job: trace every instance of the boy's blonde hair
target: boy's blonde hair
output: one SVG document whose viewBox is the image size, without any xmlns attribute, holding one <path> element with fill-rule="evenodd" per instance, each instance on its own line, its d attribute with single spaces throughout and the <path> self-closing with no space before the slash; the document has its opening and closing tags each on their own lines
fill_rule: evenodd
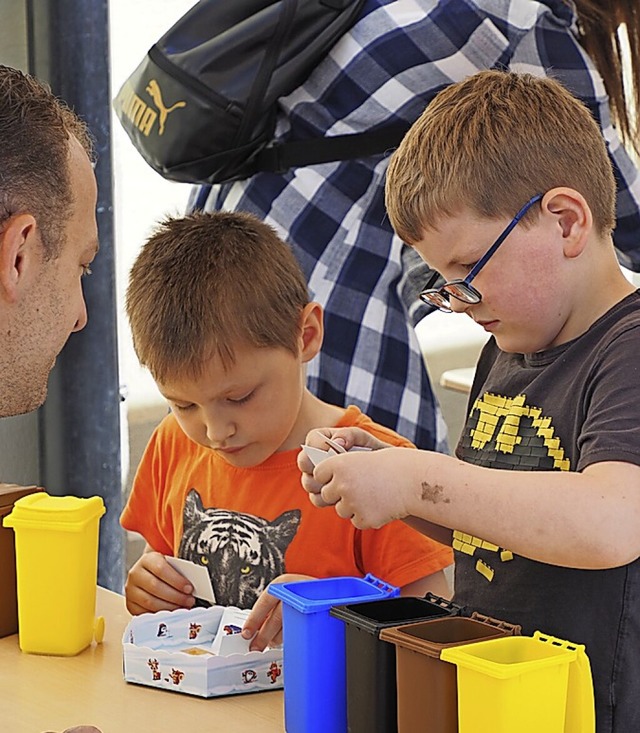
<svg viewBox="0 0 640 733">
<path fill-rule="evenodd" d="M 561 186 L 572 188 L 583 195 L 592 211 L 596 231 L 602 236 L 609 234 L 615 225 L 615 182 L 602 133 L 587 108 L 556 81 L 531 75 L 497 71 L 483 71 L 446 88 L 437 95 L 410 129 L 390 161 L 385 184 L 386 205 L 392 226 L 405 243 L 413 244 L 421 240 L 425 231 L 436 228 L 439 218 L 450 216 L 465 207 L 485 218 L 511 218 L 534 195 Z M 536 214 L 530 211 L 526 218 L 532 222 Z"/>
<path fill-rule="evenodd" d="M 302 312 L 309 299 L 306 282 L 294 255 L 271 227 L 249 214 L 225 212 L 196 213 L 180 218 L 166 218 L 144 245 L 131 270 L 126 297 L 126 306 L 136 352 L 140 361 L 160 383 L 173 378 L 200 376 L 207 361 L 217 354 L 227 367 L 234 362 L 235 349 L 241 344 L 263 347 L 283 347 L 297 356 Z"/>
</svg>

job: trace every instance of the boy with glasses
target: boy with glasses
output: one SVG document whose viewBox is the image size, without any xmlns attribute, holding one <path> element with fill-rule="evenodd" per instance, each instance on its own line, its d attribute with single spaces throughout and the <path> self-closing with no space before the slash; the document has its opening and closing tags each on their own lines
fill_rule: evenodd
<svg viewBox="0 0 640 733">
<path fill-rule="evenodd" d="M 467 314 L 492 334 L 480 357 L 470 397 L 468 419 L 454 457 L 386 446 L 357 430 L 324 429 L 307 437 L 308 444 L 320 444 L 322 436 L 379 450 L 338 455 L 314 468 L 302 457 L 303 484 L 315 506 L 334 505 L 337 513 L 359 527 L 380 527 L 392 519 L 406 519 L 433 537 L 448 538 L 456 552 L 455 600 L 475 610 L 522 625 L 525 634 L 536 630 L 585 645 L 593 669 L 598 733 L 640 730 L 638 687 L 640 676 L 640 455 L 640 390 L 637 386 L 640 336 L 640 297 L 617 263 L 611 235 L 614 224 L 615 182 L 602 137 L 588 110 L 555 81 L 489 70 L 441 91 L 415 124 L 391 159 L 386 185 L 387 207 L 393 227 L 446 281 L 441 288 L 426 287 L 422 297 L 442 310 Z"/>
</svg>

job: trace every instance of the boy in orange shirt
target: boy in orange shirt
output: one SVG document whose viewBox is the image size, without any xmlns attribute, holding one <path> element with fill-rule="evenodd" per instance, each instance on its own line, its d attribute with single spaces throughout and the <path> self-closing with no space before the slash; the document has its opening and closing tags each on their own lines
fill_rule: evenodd
<svg viewBox="0 0 640 733">
<path fill-rule="evenodd" d="M 398 521 L 380 530 L 359 530 L 330 513 L 312 507 L 302 489 L 296 459 L 308 431 L 321 426 L 360 427 L 387 443 L 411 448 L 409 441 L 373 422 L 354 406 L 343 408 L 319 400 L 305 387 L 305 364 L 319 352 L 323 338 L 322 307 L 309 300 L 305 279 L 291 251 L 270 227 L 249 214 L 219 212 L 166 220 L 145 244 L 132 269 L 127 294 L 127 309 L 137 355 L 152 375 L 172 410 L 153 433 L 139 466 L 121 522 L 125 528 L 141 533 L 147 542 L 146 550 L 129 573 L 125 587 L 128 610 L 135 613 L 194 606 L 191 584 L 164 557 L 169 554 L 207 566 L 217 603 L 255 609 L 245 624 L 245 636 L 254 636 L 252 648 L 262 648 L 280 635 L 281 620 L 279 603 L 265 591 L 270 582 L 304 578 L 371 574 L 415 596 L 428 591 L 448 596 L 448 585 L 442 570 L 452 563 L 452 551 Z"/>
</svg>

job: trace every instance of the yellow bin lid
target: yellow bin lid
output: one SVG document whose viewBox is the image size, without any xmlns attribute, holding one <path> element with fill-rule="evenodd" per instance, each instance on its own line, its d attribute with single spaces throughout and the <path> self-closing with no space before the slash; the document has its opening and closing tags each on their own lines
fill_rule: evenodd
<svg viewBox="0 0 640 733">
<path fill-rule="evenodd" d="M 103 500 L 100 496 L 82 498 L 74 496 L 52 496 L 44 492 L 38 492 L 20 498 L 15 502 L 12 512 L 4 519 L 3 524 L 8 527 L 19 528 L 23 527 L 72 531 L 79 531 L 89 522 L 102 516 L 106 512 Z"/>
</svg>

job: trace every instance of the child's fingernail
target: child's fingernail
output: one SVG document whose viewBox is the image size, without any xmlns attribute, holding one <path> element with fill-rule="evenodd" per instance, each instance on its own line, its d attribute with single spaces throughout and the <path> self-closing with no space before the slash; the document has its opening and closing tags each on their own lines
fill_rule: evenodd
<svg viewBox="0 0 640 733">
<path fill-rule="evenodd" d="M 252 638 L 253 637 L 253 633 L 250 629 L 246 628 L 242 629 L 241 634 L 242 638 L 247 639 L 247 640 Z"/>
</svg>

